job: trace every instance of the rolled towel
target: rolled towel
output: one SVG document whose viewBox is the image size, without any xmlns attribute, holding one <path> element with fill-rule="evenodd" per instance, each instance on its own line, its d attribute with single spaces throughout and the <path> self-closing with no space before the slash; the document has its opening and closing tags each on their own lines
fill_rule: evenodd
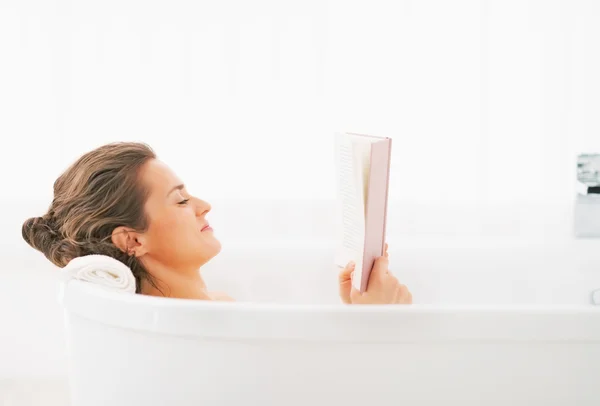
<svg viewBox="0 0 600 406">
<path fill-rule="evenodd" d="M 121 262 L 109 256 L 93 254 L 74 258 L 62 269 L 65 280 L 74 279 L 84 281 L 103 286 L 112 290 L 136 293 L 136 280 L 130 268 Z"/>
</svg>

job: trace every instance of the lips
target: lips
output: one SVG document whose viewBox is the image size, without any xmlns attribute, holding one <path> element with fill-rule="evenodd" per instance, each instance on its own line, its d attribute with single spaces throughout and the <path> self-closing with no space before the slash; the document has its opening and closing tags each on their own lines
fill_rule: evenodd
<svg viewBox="0 0 600 406">
<path fill-rule="evenodd" d="M 206 231 L 211 231 L 212 229 L 209 224 L 206 224 L 201 230 L 201 232 Z"/>
</svg>

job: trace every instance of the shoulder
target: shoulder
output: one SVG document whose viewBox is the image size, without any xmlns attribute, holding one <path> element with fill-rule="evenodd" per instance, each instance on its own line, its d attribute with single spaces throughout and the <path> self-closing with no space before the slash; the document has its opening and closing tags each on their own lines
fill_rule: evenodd
<svg viewBox="0 0 600 406">
<path fill-rule="evenodd" d="M 235 300 L 223 292 L 213 291 L 214 292 L 209 292 L 209 297 L 210 295 L 211 300 L 220 301 L 235 301 Z"/>
</svg>

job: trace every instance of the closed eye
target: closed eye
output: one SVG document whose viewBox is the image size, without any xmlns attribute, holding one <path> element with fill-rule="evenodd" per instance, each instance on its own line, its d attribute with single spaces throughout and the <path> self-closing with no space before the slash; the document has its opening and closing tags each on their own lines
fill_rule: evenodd
<svg viewBox="0 0 600 406">
<path fill-rule="evenodd" d="M 190 199 L 185 199 L 179 202 L 177 203 L 180 205 L 184 205 L 188 203 Z"/>
</svg>

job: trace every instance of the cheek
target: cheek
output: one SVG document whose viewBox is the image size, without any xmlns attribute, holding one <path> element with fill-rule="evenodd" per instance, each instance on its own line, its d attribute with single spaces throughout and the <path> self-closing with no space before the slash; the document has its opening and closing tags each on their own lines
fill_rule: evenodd
<svg viewBox="0 0 600 406">
<path fill-rule="evenodd" d="M 151 245 L 162 247 L 182 244 L 192 236 L 196 231 L 196 223 L 194 214 L 190 211 L 180 208 L 166 211 L 162 216 L 151 219 L 151 225 L 149 231 L 150 238 L 152 239 Z"/>
</svg>

